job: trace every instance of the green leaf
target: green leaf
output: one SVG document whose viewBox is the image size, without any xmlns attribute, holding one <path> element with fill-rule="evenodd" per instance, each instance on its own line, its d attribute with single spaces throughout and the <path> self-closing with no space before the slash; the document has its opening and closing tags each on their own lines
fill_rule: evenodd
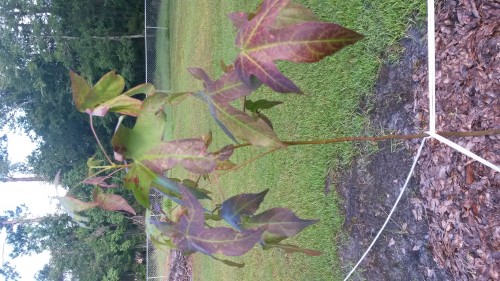
<svg viewBox="0 0 500 281">
<path fill-rule="evenodd" d="M 60 201 L 61 206 L 68 215 L 81 227 L 88 228 L 85 224 L 85 222 L 89 222 L 89 218 L 80 215 L 77 213 L 97 206 L 97 203 L 91 202 L 84 202 L 77 199 L 71 196 L 67 195 L 63 197 L 58 197 L 59 203 Z"/>
<path fill-rule="evenodd" d="M 261 99 L 254 102 L 250 100 L 246 100 L 244 105 L 246 109 L 252 112 L 258 113 L 260 110 L 269 109 L 275 106 L 284 103 L 280 101 L 270 101 L 263 99 Z"/>
<path fill-rule="evenodd" d="M 194 93 L 190 92 L 181 92 L 179 93 L 174 93 L 168 94 L 168 98 L 167 98 L 166 102 L 171 105 L 176 105 L 180 103 L 186 99 L 188 97 Z"/>
<path fill-rule="evenodd" d="M 155 88 L 153 84 L 148 83 L 144 83 L 144 84 L 139 85 L 128 90 L 127 92 L 123 93 L 123 95 L 131 97 L 132 96 L 139 94 L 145 94 L 146 96 L 147 97 L 152 95 L 155 94 L 156 89 Z"/>
<path fill-rule="evenodd" d="M 141 164 L 139 163 L 134 163 L 126 175 L 124 179 L 124 187 L 132 191 L 136 199 L 140 204 L 146 208 L 150 208 L 149 193 L 152 183 L 156 176 L 155 174 Z"/>
<path fill-rule="evenodd" d="M 62 206 L 67 210 L 69 210 L 73 212 L 79 212 L 93 208 L 97 206 L 97 203 L 93 202 L 84 202 L 69 195 L 66 195 L 66 196 L 58 198 Z"/>
<path fill-rule="evenodd" d="M 95 175 L 95 168 L 93 168 L 100 165 L 105 161 L 101 160 L 95 160 L 95 155 L 89 158 L 88 157 L 87 164 L 86 162 L 88 169 L 88 175 L 91 177 Z"/>
<path fill-rule="evenodd" d="M 90 104 L 90 102 L 86 100 L 90 99 L 91 91 L 90 85 L 87 82 L 83 77 L 77 74 L 71 70 L 70 73 L 71 86 L 73 95 L 73 100 L 77 109 L 81 112 L 84 112 L 88 108 L 87 103 Z"/>
<path fill-rule="evenodd" d="M 214 103 L 218 117 L 222 121 L 235 137 L 250 142 L 252 145 L 268 147 L 284 147 L 284 144 L 279 139 L 273 130 L 266 122 L 261 119 L 255 119 L 246 113 L 235 108 L 230 105 L 225 106 L 220 104 Z"/>
<path fill-rule="evenodd" d="M 110 71 L 99 80 L 94 87 L 90 88 L 85 79 L 74 72 L 70 70 L 70 76 L 72 83 L 73 97 L 75 105 L 80 112 L 85 112 L 89 109 L 92 110 L 97 106 L 121 94 L 124 88 L 125 83 L 123 78 L 114 71 Z"/>
<path fill-rule="evenodd" d="M 226 161 L 233 152 L 233 148 L 226 148 L 223 154 L 219 152 L 210 154 L 207 150 L 206 143 L 203 139 L 189 139 L 172 141 L 168 142 L 163 140 L 163 131 L 166 122 L 164 110 L 165 100 L 167 96 L 163 94 L 156 94 L 147 98 L 144 102 L 139 116 L 133 129 L 120 125 L 112 139 L 112 143 L 115 154 L 115 159 L 122 161 L 126 159 L 132 159 L 136 162 L 140 162 L 154 173 L 161 174 L 179 164 L 189 171 L 200 174 L 207 174 L 215 170 L 217 166 L 217 161 Z"/>
<path fill-rule="evenodd" d="M 87 113 L 91 115 L 103 117 L 109 112 L 116 112 L 127 115 L 133 116 L 137 116 L 141 108 L 142 101 L 131 97 L 131 96 L 143 93 L 149 96 L 155 94 L 155 87 L 151 84 L 143 84 L 135 87 L 122 94 L 125 84 L 123 77 L 112 71 L 103 76 L 92 89 L 84 78 L 70 70 L 70 76 L 72 84 L 73 98 L 76 106 L 79 111 Z"/>
<path fill-rule="evenodd" d="M 103 117 L 109 112 L 116 112 L 122 114 L 136 117 L 139 113 L 142 105 L 142 101 L 125 95 L 120 95 L 116 97 L 104 102 L 92 110 L 87 110 L 87 114 L 88 113 L 94 116 Z"/>
</svg>

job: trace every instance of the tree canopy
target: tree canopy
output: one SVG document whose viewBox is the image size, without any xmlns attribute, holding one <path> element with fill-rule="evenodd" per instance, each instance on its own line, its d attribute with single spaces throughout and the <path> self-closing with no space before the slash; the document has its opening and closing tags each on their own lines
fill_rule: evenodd
<svg viewBox="0 0 500 281">
<path fill-rule="evenodd" d="M 63 186 L 76 186 L 87 175 L 86 160 L 97 151 L 87 115 L 75 111 L 70 90 L 69 70 L 76 71 L 94 83 L 102 74 L 114 69 L 127 77 L 127 85 L 140 84 L 144 79 L 144 10 L 144 2 L 135 0 L 92 1 L 64 0 L 2 0 L 0 4 L 0 102 L 0 124 L 27 132 L 38 146 L 23 168 L 31 174 L 50 180 L 61 169 Z M 133 280 L 144 267 L 134 261 L 135 254 L 143 252 L 144 235 L 140 227 L 124 214 L 94 210 L 88 211 L 89 229 L 79 227 L 66 215 L 57 214 L 24 221 L 25 213 L 20 209 L 1 216 L 1 227 L 8 231 L 8 243 L 14 247 L 12 257 L 49 250 L 52 254 L 51 260 L 37 276 L 37 280 L 61 280 L 61 276 L 72 276 L 81 280 Z M 6 145 L 8 136 L 0 135 L 0 180 L 5 181 L 21 164 L 9 162 Z M 109 143 L 114 126 L 110 117 L 95 121 L 96 132 L 104 143 Z M 13 280 L 19 277 L 11 264 L 5 262 L 0 270 L 0 274 Z M 92 187 L 84 186 L 72 194 L 84 200 L 90 199 Z"/>
</svg>

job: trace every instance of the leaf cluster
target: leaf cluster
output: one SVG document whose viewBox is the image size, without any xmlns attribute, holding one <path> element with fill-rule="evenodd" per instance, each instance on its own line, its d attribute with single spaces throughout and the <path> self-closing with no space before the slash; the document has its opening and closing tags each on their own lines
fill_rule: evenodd
<svg viewBox="0 0 500 281">
<path fill-rule="evenodd" d="M 151 189 L 156 189 L 167 198 L 183 207 L 184 211 L 176 221 L 165 214 L 162 220 L 151 220 L 157 230 L 148 230 L 162 235 L 154 236 L 157 242 L 177 248 L 186 254 L 198 252 L 217 258 L 213 255 L 237 256 L 242 255 L 259 243 L 264 249 L 279 248 L 288 253 L 300 252 L 310 255 L 317 255 L 321 253 L 281 242 L 293 236 L 317 221 L 301 219 L 288 209 L 278 208 L 257 212 L 267 192 L 237 195 L 225 201 L 217 208 L 211 211 L 204 208 L 200 200 L 211 199 L 206 191 L 198 187 L 197 182 L 186 180 L 182 181 L 168 178 L 164 175 L 175 166 L 179 166 L 200 177 L 207 177 L 218 170 L 235 168 L 229 158 L 240 145 L 240 140 L 252 145 L 278 149 L 286 146 L 275 133 L 270 120 L 262 112 L 283 102 L 262 100 L 253 101 L 246 99 L 260 86 L 265 85 L 280 93 L 301 93 L 300 89 L 276 67 L 275 61 L 280 60 L 307 63 L 316 62 L 361 39 L 362 35 L 333 23 L 322 22 L 308 9 L 302 5 L 286 0 L 264 0 L 255 13 L 231 13 L 229 17 L 238 31 L 235 44 L 240 50 L 232 65 L 222 67 L 225 73 L 215 81 L 201 68 L 188 68 L 189 73 L 203 82 L 204 89 L 190 93 L 167 94 L 155 93 L 152 85 L 143 84 L 124 93 L 124 79 L 114 72 L 108 73 L 92 87 L 80 76 L 71 71 L 73 98 L 78 110 L 92 116 L 104 117 L 110 111 L 137 118 L 133 127 L 125 126 L 120 118 L 111 142 L 114 153 L 114 160 L 108 157 L 109 166 L 103 166 L 90 158 L 88 162 L 91 177 L 84 182 L 96 185 L 93 202 L 85 202 L 69 197 L 61 198 L 62 203 L 74 219 L 85 222 L 78 212 L 95 207 L 111 210 L 135 211 L 119 196 L 103 192 L 101 188 L 109 188 L 106 180 L 110 175 L 99 175 L 111 170 L 125 170 L 124 187 L 132 191 L 138 202 L 146 208 L 150 208 L 149 195 Z M 166 122 L 165 105 L 175 104 L 191 94 L 206 103 L 213 119 L 233 143 L 214 151 L 210 150 L 210 136 L 170 141 L 162 139 Z M 210 226 L 208 220 L 225 221 L 230 227 Z M 244 110 L 237 109 L 233 104 L 238 99 L 245 99 Z M 132 96 L 142 92 L 147 96 L 143 101 Z M 222 260 L 228 264 L 237 265 L 231 262 Z"/>
</svg>

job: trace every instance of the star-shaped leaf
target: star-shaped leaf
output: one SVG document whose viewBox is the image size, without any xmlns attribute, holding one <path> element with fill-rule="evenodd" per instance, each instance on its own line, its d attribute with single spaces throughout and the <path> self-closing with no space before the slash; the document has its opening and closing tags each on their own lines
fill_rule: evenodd
<svg viewBox="0 0 500 281">
<path fill-rule="evenodd" d="M 166 235 L 172 237 L 172 241 L 178 249 L 186 253 L 199 252 L 209 255 L 218 254 L 223 254 L 229 256 L 238 256 L 243 254 L 250 250 L 260 239 L 265 230 L 265 227 L 250 229 L 238 232 L 231 228 L 225 227 L 205 228 L 205 222 L 204 209 L 192 194 L 182 184 L 179 187 L 187 214 L 183 214 L 179 219 L 179 222 L 175 224 L 171 223 L 156 222 L 155 225 Z"/>
<path fill-rule="evenodd" d="M 245 84 L 250 85 L 252 75 L 256 76 L 260 81 L 276 91 L 284 93 L 290 92 L 301 93 L 300 89 L 279 71 L 274 62 L 278 60 L 285 60 L 295 62 L 316 62 L 348 45 L 352 44 L 363 38 L 363 36 L 351 30 L 342 27 L 334 23 L 321 22 L 306 8 L 299 4 L 292 3 L 288 0 L 264 0 L 254 17 L 235 12 L 229 16 L 238 30 L 236 44 L 241 50 L 234 63 L 235 70 Z"/>
<path fill-rule="evenodd" d="M 211 114 L 221 129 L 235 142 L 239 139 L 245 140 L 257 146 L 270 146 L 279 147 L 284 145 L 265 121 L 259 118 L 256 119 L 244 112 L 236 109 L 230 103 L 237 99 L 251 94 L 261 83 L 257 81 L 251 81 L 250 86 L 243 83 L 234 71 L 225 74 L 216 81 L 212 81 L 202 69 L 196 68 L 192 68 L 188 70 L 196 78 L 204 81 L 205 91 L 196 93 L 196 95 L 208 105 Z"/>
</svg>

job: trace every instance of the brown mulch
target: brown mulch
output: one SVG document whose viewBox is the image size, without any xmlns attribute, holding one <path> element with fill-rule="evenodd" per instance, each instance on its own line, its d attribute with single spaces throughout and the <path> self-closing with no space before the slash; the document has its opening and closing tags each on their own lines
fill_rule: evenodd
<svg viewBox="0 0 500 281">
<path fill-rule="evenodd" d="M 457 280 L 500 280 L 500 174 L 485 166 L 436 141 L 429 142 L 420 161 L 420 182 L 423 201 L 414 203 L 423 205 L 429 219 L 429 232 L 434 260 Z M 500 128 L 500 1 L 462 0 L 446 0 L 440 2 L 436 10 L 436 89 L 437 131 L 474 131 Z M 500 166 L 500 135 L 493 136 L 452 139 L 459 144 L 495 164 Z M 421 90 L 416 94 L 417 116 L 422 128 L 427 128 L 428 113 L 427 84 L 427 69 L 423 68 L 414 77 L 415 81 L 421 81 Z"/>
<path fill-rule="evenodd" d="M 170 273 L 168 279 L 170 281 L 192 281 L 192 257 L 187 257 L 183 255 L 180 251 L 172 249 L 170 253 L 169 259 L 169 263 L 167 265 Z"/>
</svg>

